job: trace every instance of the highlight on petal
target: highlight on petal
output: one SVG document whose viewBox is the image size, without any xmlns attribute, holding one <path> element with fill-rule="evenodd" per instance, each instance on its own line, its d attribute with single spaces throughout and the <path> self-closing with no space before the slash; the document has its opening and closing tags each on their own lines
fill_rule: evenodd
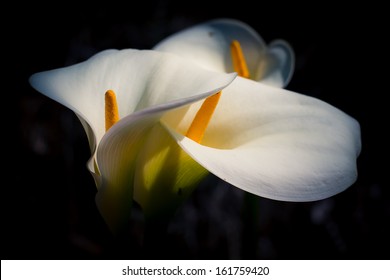
<svg viewBox="0 0 390 280">
<path fill-rule="evenodd" d="M 232 19 L 217 19 L 194 26 L 181 31 L 168 37 L 156 45 L 153 49 L 173 53 L 191 60 L 199 64 L 208 69 L 225 72 L 233 72 L 234 70 L 230 53 L 230 45 L 233 40 L 237 40 L 240 43 L 248 65 L 251 79 L 280 87 L 287 85 L 291 77 L 294 66 L 294 54 L 290 46 L 281 40 L 274 41 L 274 44 L 268 48 L 263 40 L 257 32 L 248 25 L 240 21 Z"/>
<path fill-rule="evenodd" d="M 212 173 L 229 183 L 244 190 L 266 198 L 287 201 L 312 201 L 326 198 L 341 192 L 354 183 L 357 176 L 356 161 L 361 149 L 359 124 L 355 120 L 336 108 L 319 100 L 238 77 L 230 86 L 226 88 L 207 130 L 201 145 L 183 136 L 182 130 L 187 124 L 188 120 L 185 114 L 191 114 L 198 104 L 191 106 L 182 116 L 183 122 L 179 124 L 170 122 L 170 118 L 164 119 L 164 125 L 182 148 L 195 160 Z"/>
</svg>

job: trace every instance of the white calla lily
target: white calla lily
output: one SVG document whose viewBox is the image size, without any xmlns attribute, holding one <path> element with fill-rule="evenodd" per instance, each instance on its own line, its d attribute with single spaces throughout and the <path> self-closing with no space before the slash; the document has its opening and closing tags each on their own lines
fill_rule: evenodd
<svg viewBox="0 0 390 280">
<path fill-rule="evenodd" d="M 131 200 L 135 199 L 149 216 L 174 208 L 209 171 L 229 183 L 248 192 L 273 199 L 289 201 L 311 201 L 325 198 L 341 192 L 357 180 L 356 159 L 360 151 L 360 128 L 356 121 L 331 105 L 316 99 L 239 77 L 231 84 L 236 75 L 206 70 L 186 60 L 173 55 L 150 51 L 137 51 L 133 50 L 111 51 L 103 52 L 78 65 L 36 74 L 31 77 L 30 82 L 34 88 L 71 109 L 79 116 L 87 132 L 97 170 L 90 168 L 95 175 L 98 187 L 97 204 L 106 222 L 114 232 L 119 230 L 129 217 Z M 186 132 L 205 98 L 222 90 L 223 94 L 200 144 L 186 137 Z M 118 95 L 118 103 L 121 119 L 105 133 L 104 128 L 104 91 L 112 88 Z"/>
<path fill-rule="evenodd" d="M 240 21 L 232 19 L 219 19 L 210 21 L 185 29 L 166 38 L 155 46 L 154 49 L 159 51 L 170 52 L 191 60 L 199 64 L 208 69 L 230 73 L 234 71 L 230 51 L 231 42 L 235 40 L 240 43 L 248 65 L 251 79 L 270 85 L 278 87 L 285 87 L 289 82 L 292 76 L 295 65 L 295 58 L 293 50 L 287 42 L 283 40 L 277 40 L 273 41 L 267 46 L 264 41 L 256 31 L 246 24 Z"/>
<path fill-rule="evenodd" d="M 87 134 L 92 154 L 88 166 L 98 187 L 97 204 L 103 217 L 113 232 L 119 231 L 129 218 L 134 186 L 146 189 L 142 192 L 143 203 L 152 183 L 140 181 L 140 170 L 137 174 L 138 183 L 134 181 L 136 167 L 146 165 L 150 158 L 144 158 L 144 162 L 138 162 L 142 154 L 141 150 L 150 146 L 146 138 L 159 124 L 159 119 L 168 111 L 205 98 L 219 91 L 233 80 L 236 75 L 206 71 L 198 66 L 191 65 L 174 55 L 152 51 L 124 50 L 108 50 L 94 56 L 85 62 L 68 67 L 38 73 L 30 76 L 30 83 L 37 90 L 74 111 L 81 121 Z M 183 179 L 176 185 L 173 177 L 170 181 L 172 191 L 181 189 L 179 199 L 190 192 L 184 189 L 192 187 L 208 172 L 187 156 L 177 152 L 173 152 L 182 158 L 181 162 L 195 171 L 192 175 Z M 122 118 L 105 133 L 105 93 L 110 88 L 117 93 L 119 114 Z M 167 141 L 163 140 L 164 136 L 160 133 L 154 139 L 155 151 L 166 149 Z M 180 147 L 171 139 L 172 149 Z M 152 170 L 157 173 L 158 165 Z"/>
</svg>

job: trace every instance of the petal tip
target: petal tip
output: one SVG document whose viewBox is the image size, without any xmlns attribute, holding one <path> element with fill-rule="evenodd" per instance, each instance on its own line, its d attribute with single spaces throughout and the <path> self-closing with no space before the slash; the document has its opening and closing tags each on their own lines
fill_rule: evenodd
<svg viewBox="0 0 390 280">
<path fill-rule="evenodd" d="M 283 87 L 287 86 L 291 79 L 295 68 L 295 54 L 291 45 L 287 41 L 280 39 L 276 39 L 269 44 L 268 49 L 269 53 L 273 55 L 278 61 L 283 81 Z"/>
</svg>

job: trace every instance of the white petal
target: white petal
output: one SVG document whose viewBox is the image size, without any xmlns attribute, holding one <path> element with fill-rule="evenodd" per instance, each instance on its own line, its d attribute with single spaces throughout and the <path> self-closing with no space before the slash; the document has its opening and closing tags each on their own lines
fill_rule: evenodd
<svg viewBox="0 0 390 280">
<path fill-rule="evenodd" d="M 282 40 L 275 40 L 270 43 L 267 52 L 266 58 L 265 58 L 267 66 L 264 73 L 257 79 L 265 84 L 278 87 L 286 87 L 290 81 L 292 77 L 294 71 L 295 65 L 295 56 L 292 48 L 286 41 Z"/>
<path fill-rule="evenodd" d="M 264 85 L 245 79 L 237 78 L 229 87 L 224 90 L 216 111 L 206 132 L 202 145 L 198 144 L 182 135 L 180 127 L 165 120 L 165 125 L 185 151 L 209 171 L 229 183 L 244 190 L 260 196 L 283 201 L 311 201 L 326 198 L 342 191 L 355 182 L 357 176 L 356 159 L 361 149 L 359 124 L 353 119 L 333 106 L 319 100 L 284 90 Z M 187 113 L 194 114 L 190 108 Z"/>
<path fill-rule="evenodd" d="M 127 117 L 122 121 L 111 128 L 102 140 L 98 148 L 96 159 L 101 173 L 101 183 L 98 187 L 98 192 L 96 196 L 96 202 L 99 210 L 103 218 L 113 233 L 118 233 L 126 224 L 129 220 L 132 206 L 133 196 L 134 171 L 136 167 L 136 160 L 138 153 L 142 146 L 149 131 L 158 120 L 159 116 L 155 114 L 145 115 L 136 113 Z M 115 127 L 117 132 L 112 133 Z"/>
<path fill-rule="evenodd" d="M 117 96 L 120 118 L 138 110 L 206 92 L 216 88 L 223 87 L 232 81 L 234 76 L 208 72 L 203 69 L 177 57 L 169 54 L 152 51 L 141 51 L 128 49 L 120 51 L 116 50 L 109 50 L 101 52 L 84 62 L 72 66 L 34 74 L 30 79 L 31 85 L 40 92 L 57 101 L 74 111 L 77 115 L 87 123 L 95 136 L 95 141 L 89 136 L 90 144 L 99 142 L 105 132 L 104 95 L 107 90 L 114 90 Z"/>
<path fill-rule="evenodd" d="M 245 23 L 236 20 L 228 19 L 218 19 L 194 26 L 172 35 L 165 39 L 154 47 L 155 50 L 173 53 L 186 58 L 190 59 L 208 69 L 225 72 L 234 72 L 231 57 L 230 45 L 233 40 L 237 40 L 240 42 L 249 70 L 252 80 L 260 81 L 273 86 L 282 87 L 286 86 L 290 80 L 294 69 L 294 53 L 288 43 L 282 40 L 273 41 L 268 48 L 258 33 Z"/>
<path fill-rule="evenodd" d="M 236 20 L 228 19 L 220 19 L 211 21 L 186 29 L 167 38 L 154 47 L 155 50 L 170 52 L 192 60 L 206 68 L 218 71 L 227 72 L 234 72 L 231 57 L 230 45 L 233 40 L 238 40 L 240 43 L 247 61 L 249 70 L 254 79 L 256 80 L 259 64 L 263 59 L 266 52 L 266 47 L 262 38 L 251 27 L 244 23 Z"/>
<path fill-rule="evenodd" d="M 90 126 L 87 122 L 87 121 L 82 118 L 84 117 L 79 116 L 76 112 L 76 115 L 79 119 L 87 135 L 87 137 L 89 144 L 91 152 L 91 156 L 87 163 L 87 167 L 90 172 L 95 179 L 96 181 L 96 175 L 99 175 L 95 163 L 95 156 L 97 145 L 96 138 L 95 134 Z"/>
</svg>

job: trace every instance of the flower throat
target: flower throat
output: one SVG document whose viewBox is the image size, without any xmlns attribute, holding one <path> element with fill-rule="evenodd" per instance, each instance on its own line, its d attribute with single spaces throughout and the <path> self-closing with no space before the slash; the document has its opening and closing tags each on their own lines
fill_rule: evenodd
<svg viewBox="0 0 390 280">
<path fill-rule="evenodd" d="M 209 97 L 205 100 L 195 116 L 185 136 L 199 143 L 202 141 L 204 134 L 219 101 L 222 92 L 221 91 Z M 233 65 L 235 72 L 240 76 L 245 78 L 249 78 L 249 71 L 240 44 L 237 40 L 233 40 L 230 47 Z"/>
<path fill-rule="evenodd" d="M 200 143 L 202 140 L 207 127 L 219 101 L 222 91 L 219 92 L 205 99 L 205 100 L 196 114 L 185 136 L 196 142 Z M 105 94 L 105 128 L 107 132 L 119 119 L 118 107 L 115 93 L 111 90 L 107 90 Z M 230 46 L 231 55 L 233 64 L 234 71 L 240 76 L 248 79 L 250 75 L 240 44 L 237 40 L 233 40 Z"/>
</svg>

